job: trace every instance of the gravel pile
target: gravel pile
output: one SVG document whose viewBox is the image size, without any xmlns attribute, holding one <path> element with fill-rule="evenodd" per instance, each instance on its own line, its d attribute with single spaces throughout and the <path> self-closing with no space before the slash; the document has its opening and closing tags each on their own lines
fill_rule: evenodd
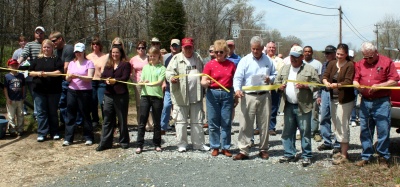
<svg viewBox="0 0 400 187">
<path fill-rule="evenodd" d="M 331 163 L 331 150 L 322 151 L 318 151 L 316 147 L 323 142 L 316 142 L 312 139 L 312 146 L 313 152 L 312 165 L 306 168 L 302 167 L 301 162 L 289 163 L 279 163 L 279 159 L 283 154 L 283 147 L 281 141 L 281 136 L 283 120 L 283 116 L 278 116 L 277 136 L 270 136 L 269 160 L 261 160 L 258 156 L 258 150 L 257 145 L 259 141 L 259 136 L 255 136 L 255 142 L 256 146 L 251 149 L 250 159 L 242 161 L 235 161 L 230 158 L 220 155 L 216 157 L 212 157 L 210 152 L 195 151 L 188 147 L 188 152 L 180 153 L 177 151 L 175 135 L 174 132 L 168 132 L 163 138 L 163 145 L 164 151 L 160 153 L 154 151 L 152 143 L 152 133 L 146 133 L 146 141 L 143 154 L 136 155 L 134 147 L 126 150 L 121 149 L 119 158 L 99 164 L 78 168 L 72 172 L 60 178 L 45 182 L 39 186 L 317 186 L 321 176 L 329 174 L 329 168 L 333 167 Z M 349 149 L 350 160 L 356 161 L 360 159 L 361 148 L 359 138 L 359 126 L 355 127 L 350 127 L 351 132 L 350 151 Z M 237 139 L 239 126 L 236 122 L 233 127 L 232 144 L 231 149 L 234 154 L 238 154 L 237 143 Z M 135 143 L 137 136 L 137 131 L 131 131 L 131 141 Z M 301 151 L 299 139 L 295 142 L 299 153 Z M 241 117 L 237 107 L 235 122 Z M 392 136 L 399 136 L 392 128 Z M 208 145 L 208 136 L 206 136 L 206 142 Z"/>
</svg>

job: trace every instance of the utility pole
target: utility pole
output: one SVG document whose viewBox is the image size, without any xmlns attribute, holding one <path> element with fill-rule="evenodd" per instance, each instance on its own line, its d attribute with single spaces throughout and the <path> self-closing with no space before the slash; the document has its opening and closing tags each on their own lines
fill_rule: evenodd
<svg viewBox="0 0 400 187">
<path fill-rule="evenodd" d="M 342 12 L 341 5 L 338 10 L 339 10 L 339 43 L 342 43 Z"/>
<path fill-rule="evenodd" d="M 282 42 L 276 42 L 277 47 L 278 49 L 277 54 L 280 54 L 280 49 L 279 51 L 280 45 Z"/>
<path fill-rule="evenodd" d="M 375 24 L 373 25 L 377 28 L 376 29 L 374 32 L 376 33 L 376 43 L 377 51 L 379 49 L 378 45 L 379 47 L 378 34 L 379 33 L 378 30 L 380 25 L 379 24 Z M 393 46 L 388 46 L 391 47 Z"/>
</svg>

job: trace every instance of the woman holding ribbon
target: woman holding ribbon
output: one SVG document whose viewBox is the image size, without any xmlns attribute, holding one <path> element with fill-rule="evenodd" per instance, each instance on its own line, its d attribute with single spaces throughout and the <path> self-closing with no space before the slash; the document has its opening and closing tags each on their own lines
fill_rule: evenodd
<svg viewBox="0 0 400 187">
<path fill-rule="evenodd" d="M 330 90 L 332 123 L 335 128 L 335 135 L 337 140 L 341 145 L 341 151 L 338 155 L 334 155 L 335 160 L 332 161 L 332 164 L 336 165 L 348 162 L 349 137 L 350 135 L 349 123 L 352 110 L 354 106 L 354 102 L 355 96 L 353 87 L 343 87 L 346 85 L 352 85 L 355 72 L 354 62 L 350 60 L 348 53 L 349 50 L 347 44 L 339 44 L 337 47 L 336 56 L 336 60 L 333 60 L 328 64 L 327 69 L 322 77 L 322 81 L 326 87 Z"/>
<path fill-rule="evenodd" d="M 151 85 L 142 85 L 140 100 L 139 122 L 138 129 L 138 135 L 137 139 L 138 147 L 135 153 L 140 154 L 143 150 L 144 139 L 145 131 L 145 127 L 149 118 L 150 108 L 152 108 L 153 115 L 154 121 L 154 127 L 153 142 L 155 146 L 155 151 L 160 152 L 162 151 L 161 146 L 161 127 L 160 123 L 161 119 L 161 115 L 163 107 L 163 92 L 161 86 L 165 78 L 165 72 L 166 68 L 162 65 L 163 59 L 159 49 L 155 47 L 151 47 L 148 54 L 149 60 L 149 64 L 146 64 L 143 68 L 140 79 L 140 83 L 154 83 Z"/>
<path fill-rule="evenodd" d="M 37 58 L 33 60 L 29 68 L 29 75 L 33 77 L 33 87 L 35 107 L 37 107 L 38 134 L 37 141 L 39 142 L 43 142 L 48 133 L 49 133 L 52 138 L 56 140 L 60 139 L 59 131 L 58 110 L 58 104 L 60 99 L 61 91 L 61 84 L 63 79 L 60 75 L 64 70 L 64 62 L 53 54 L 54 46 L 51 40 L 45 39 L 42 43 L 42 47 L 39 54 Z"/>
<path fill-rule="evenodd" d="M 113 135 L 114 130 L 117 125 L 116 118 L 118 118 L 119 138 L 119 143 L 121 148 L 125 149 L 129 148 L 129 134 L 127 125 L 127 121 L 129 101 L 129 94 L 127 84 L 116 81 L 125 81 L 129 80 L 131 70 L 131 66 L 127 61 L 125 52 L 121 45 L 114 44 L 111 49 L 109 53 L 109 57 L 107 62 L 101 75 L 101 79 L 106 79 L 105 81 L 107 86 L 106 87 L 104 98 L 104 118 L 102 130 L 101 140 L 98 147 L 97 146 L 96 151 L 102 151 L 111 148 L 113 143 Z"/>
<path fill-rule="evenodd" d="M 210 146 L 213 150 L 211 154 L 213 156 L 218 156 L 220 147 L 222 150 L 222 154 L 228 157 L 232 156 L 229 150 L 231 142 L 232 115 L 232 111 L 234 108 L 234 104 L 238 104 L 236 99 L 234 103 L 233 90 L 233 77 L 235 73 L 236 67 L 234 63 L 226 59 L 229 53 L 229 49 L 225 40 L 218 40 L 214 42 L 214 52 L 217 57 L 207 63 L 204 68 L 203 73 L 208 75 L 214 79 L 214 81 L 206 76 L 202 76 L 201 84 L 203 87 L 208 88 L 206 94 L 206 102 L 209 133 Z M 228 89 L 227 91 L 215 82 L 218 81 L 221 85 Z"/>
</svg>

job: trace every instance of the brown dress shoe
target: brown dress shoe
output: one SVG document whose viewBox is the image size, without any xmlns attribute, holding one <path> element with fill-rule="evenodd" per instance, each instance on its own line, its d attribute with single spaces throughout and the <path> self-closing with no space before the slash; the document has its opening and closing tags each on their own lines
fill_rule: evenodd
<svg viewBox="0 0 400 187">
<path fill-rule="evenodd" d="M 219 149 L 213 149 L 212 153 L 210 154 L 213 156 L 218 156 L 219 154 Z"/>
<path fill-rule="evenodd" d="M 223 154 L 228 157 L 232 157 L 232 152 L 231 154 L 229 150 L 222 150 L 222 154 Z"/>
<path fill-rule="evenodd" d="M 268 155 L 267 151 L 260 151 L 259 156 L 260 156 L 262 160 L 263 159 L 267 160 L 269 157 L 269 153 Z"/>
<path fill-rule="evenodd" d="M 258 130 L 254 130 L 254 135 L 259 135 L 260 133 L 260 131 Z"/>
<path fill-rule="evenodd" d="M 355 165 L 361 167 L 365 166 L 365 165 L 369 164 L 369 161 L 367 160 L 362 160 L 357 162 L 356 161 Z"/>
<path fill-rule="evenodd" d="M 249 158 L 249 157 L 241 153 L 237 154 L 237 155 L 233 157 L 233 160 L 244 160 Z"/>
<path fill-rule="evenodd" d="M 276 131 L 272 130 L 269 130 L 269 135 L 274 136 L 278 135 L 277 134 Z"/>
</svg>

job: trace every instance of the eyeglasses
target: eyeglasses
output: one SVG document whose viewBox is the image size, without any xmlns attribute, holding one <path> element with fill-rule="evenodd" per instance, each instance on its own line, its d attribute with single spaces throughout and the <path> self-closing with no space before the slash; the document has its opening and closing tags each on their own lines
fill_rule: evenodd
<svg viewBox="0 0 400 187">
<path fill-rule="evenodd" d="M 224 51 L 214 51 L 215 54 L 224 54 Z"/>
<path fill-rule="evenodd" d="M 213 53 L 214 51 L 213 50 L 209 50 L 209 53 Z"/>
<path fill-rule="evenodd" d="M 137 47 L 137 50 L 145 50 L 147 48 L 145 47 Z"/>
<path fill-rule="evenodd" d="M 374 58 L 375 54 L 371 55 L 373 56 L 363 56 L 363 59 L 369 60 L 368 59 L 370 60 Z"/>
</svg>

